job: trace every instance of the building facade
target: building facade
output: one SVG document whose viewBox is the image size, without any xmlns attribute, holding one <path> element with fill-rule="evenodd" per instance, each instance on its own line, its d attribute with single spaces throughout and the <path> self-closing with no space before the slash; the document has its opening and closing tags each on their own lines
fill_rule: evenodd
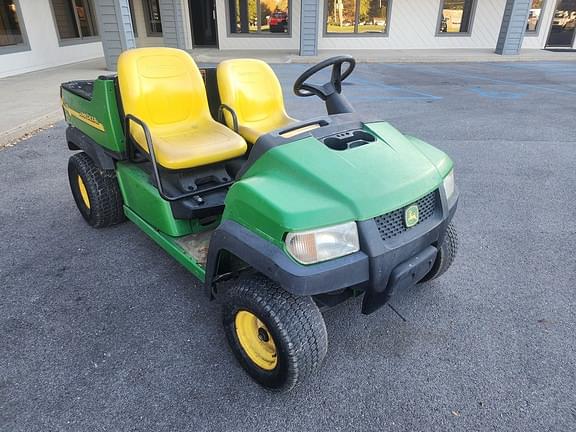
<svg viewBox="0 0 576 432">
<path fill-rule="evenodd" d="M 576 48 L 576 0 L 0 0 L 0 77 L 98 57 L 105 55 L 109 67 L 113 69 L 117 56 L 123 49 L 145 46 L 175 46 L 185 49 L 215 48 L 223 50 L 278 50 L 312 56 L 323 50 L 448 49 L 492 49 L 501 54 L 515 54 L 521 48 Z"/>
</svg>

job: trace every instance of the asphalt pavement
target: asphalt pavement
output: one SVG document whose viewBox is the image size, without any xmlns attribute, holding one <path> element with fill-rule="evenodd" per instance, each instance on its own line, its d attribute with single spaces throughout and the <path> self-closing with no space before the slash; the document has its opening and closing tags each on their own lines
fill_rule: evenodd
<svg viewBox="0 0 576 432">
<path fill-rule="evenodd" d="M 392 303 L 406 321 L 386 307 L 369 316 L 361 315 L 359 299 L 325 314 L 330 346 L 324 365 L 315 377 L 288 394 L 278 395 L 259 388 L 241 369 L 225 343 L 218 303 L 208 301 L 193 277 L 129 222 L 103 231 L 89 228 L 76 210 L 66 179 L 68 152 L 62 123 L 12 147 L 0 150 L 0 431 L 68 431 L 572 431 L 576 429 L 576 289 L 576 127 L 576 62 L 360 65 L 343 89 L 359 112 L 387 120 L 406 133 L 417 136 L 446 151 L 454 159 L 461 200 L 455 220 L 460 236 L 460 252 L 452 268 L 440 280 L 395 294 Z M 274 65 L 284 86 L 289 114 L 301 119 L 324 113 L 321 100 L 292 97 L 289 86 L 306 65 Z"/>
</svg>

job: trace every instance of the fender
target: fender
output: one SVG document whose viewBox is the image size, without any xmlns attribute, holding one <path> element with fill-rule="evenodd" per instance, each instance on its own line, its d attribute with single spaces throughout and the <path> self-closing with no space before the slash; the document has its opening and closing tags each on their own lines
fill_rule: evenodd
<svg viewBox="0 0 576 432">
<path fill-rule="evenodd" d="M 81 150 L 88 154 L 90 157 L 100 169 L 107 170 L 113 170 L 115 167 L 115 161 L 125 159 L 124 155 L 108 151 L 103 148 L 91 138 L 82 132 L 76 127 L 69 125 L 66 130 L 66 138 L 69 150 Z"/>
<path fill-rule="evenodd" d="M 256 270 L 277 283 L 285 290 L 295 295 L 314 295 L 358 285 L 365 282 L 369 279 L 369 263 L 368 256 L 362 251 L 340 258 L 312 265 L 302 265 L 291 259 L 283 250 L 234 221 L 226 220 L 215 230 L 211 238 L 207 261 L 205 281 L 205 287 L 207 295 L 212 296 L 213 283 L 218 274 L 218 265 L 220 254 L 225 251 L 237 257 Z"/>
</svg>

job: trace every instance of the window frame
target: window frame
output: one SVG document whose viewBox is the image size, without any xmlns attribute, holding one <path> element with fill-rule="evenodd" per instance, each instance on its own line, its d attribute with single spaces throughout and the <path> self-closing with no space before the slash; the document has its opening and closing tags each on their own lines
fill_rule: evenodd
<svg viewBox="0 0 576 432">
<path fill-rule="evenodd" d="M 20 0 L 14 0 L 16 7 L 16 13 L 21 34 L 23 41 L 20 43 L 13 45 L 0 46 L 0 55 L 16 53 L 21 52 L 30 51 L 31 49 L 27 35 L 26 28 L 23 17 L 21 9 Z"/>
<path fill-rule="evenodd" d="M 472 0 L 472 5 L 470 15 L 470 20 L 467 32 L 442 32 L 440 31 L 443 15 L 445 0 L 440 0 L 440 5 L 436 27 L 435 34 L 436 37 L 471 37 L 473 30 L 478 3 L 478 0 Z"/>
<path fill-rule="evenodd" d="M 356 3 L 354 31 L 346 33 L 330 32 L 327 31 L 328 23 L 328 2 L 334 0 L 323 0 L 323 37 L 331 38 L 333 37 L 338 38 L 355 37 L 353 38 L 362 37 L 370 37 L 368 38 L 377 37 L 375 38 L 389 37 L 390 31 L 392 9 L 394 0 L 388 0 L 388 6 L 386 20 L 386 32 L 358 32 L 359 4 L 360 0 L 355 0 Z"/>
<path fill-rule="evenodd" d="M 248 37 L 263 38 L 292 38 L 292 28 L 293 22 L 292 18 L 293 6 L 293 2 L 298 0 L 288 0 L 288 30 L 286 33 L 282 33 L 264 32 L 260 30 L 256 32 L 238 33 L 231 31 L 231 23 L 230 0 L 224 0 L 225 8 L 225 13 L 227 25 L 227 36 L 233 38 L 244 38 Z M 260 0 L 257 0 L 257 11 L 260 3 Z"/>
<path fill-rule="evenodd" d="M 56 13 L 54 7 L 53 0 L 49 0 L 50 8 L 57 38 L 60 47 L 92 43 L 101 41 L 101 33 L 98 18 L 93 0 L 88 0 L 90 4 L 90 9 L 93 16 L 93 21 L 97 31 L 97 35 L 93 36 L 82 36 L 82 33 L 74 3 L 72 4 L 76 28 L 78 32 L 81 36 L 72 38 L 61 38 L 56 17 Z M 65 0 L 72 3 L 75 0 Z"/>
<path fill-rule="evenodd" d="M 540 30 L 542 26 L 543 16 L 545 12 L 545 9 L 547 5 L 547 0 L 542 0 L 542 5 L 539 19 L 535 30 L 533 31 L 528 31 L 525 27 L 524 36 L 527 37 L 535 37 L 539 36 Z"/>
<path fill-rule="evenodd" d="M 141 0 L 141 5 L 142 5 L 145 22 L 146 32 L 147 37 L 163 37 L 163 27 L 161 32 L 152 31 L 151 24 L 151 19 L 150 12 L 148 7 L 150 1 L 155 1 L 158 5 L 158 9 L 160 16 L 160 25 L 162 25 L 161 16 L 160 4 L 160 0 Z"/>
</svg>

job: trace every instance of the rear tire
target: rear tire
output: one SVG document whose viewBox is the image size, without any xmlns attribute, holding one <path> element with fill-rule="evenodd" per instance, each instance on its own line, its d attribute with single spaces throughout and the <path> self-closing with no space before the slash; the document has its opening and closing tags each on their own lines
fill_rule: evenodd
<svg viewBox="0 0 576 432">
<path fill-rule="evenodd" d="M 279 392 L 286 392 L 310 376 L 320 367 L 327 351 L 327 334 L 323 317 L 311 297 L 297 297 L 287 292 L 275 283 L 262 276 L 258 276 L 251 279 L 241 279 L 227 289 L 223 295 L 223 323 L 227 339 L 234 354 L 242 366 L 254 380 L 268 389 Z M 254 322 L 252 335 L 250 336 L 250 319 Z"/>
<path fill-rule="evenodd" d="M 438 251 L 435 261 L 431 270 L 419 283 L 423 283 L 435 279 L 439 277 L 449 269 L 452 264 L 457 253 L 458 245 L 458 237 L 456 229 L 453 224 L 449 224 L 447 228 L 444 240 Z"/>
<path fill-rule="evenodd" d="M 89 225 L 95 228 L 103 228 L 123 222 L 125 218 L 122 198 L 114 170 L 101 170 L 86 153 L 82 152 L 70 157 L 68 165 L 68 176 L 73 197 L 80 212 Z"/>
</svg>

